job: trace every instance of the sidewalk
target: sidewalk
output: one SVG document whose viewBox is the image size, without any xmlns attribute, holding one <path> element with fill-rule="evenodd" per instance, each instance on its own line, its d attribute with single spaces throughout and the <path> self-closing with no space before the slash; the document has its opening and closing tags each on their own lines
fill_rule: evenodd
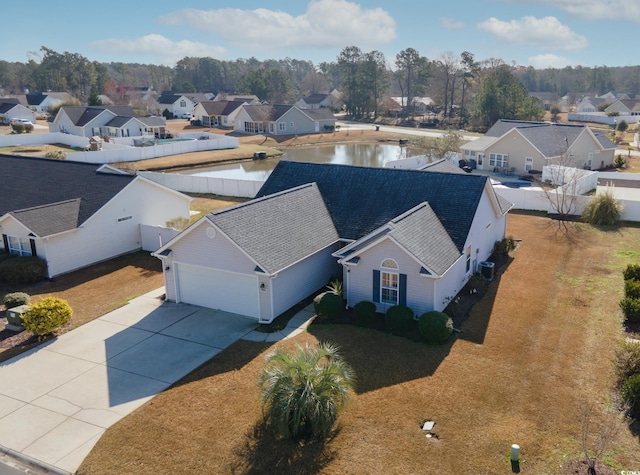
<svg viewBox="0 0 640 475">
<path fill-rule="evenodd" d="M 295 315 L 283 331 L 270 334 L 256 331 L 257 321 L 252 318 L 185 304 L 165 303 L 159 297 L 165 292 L 162 288 L 132 300 L 126 305 L 38 347 L 0 364 L 0 453 L 37 468 L 43 473 L 67 474 L 75 472 L 100 438 L 104 431 L 196 368 L 239 339 L 258 341 L 276 341 L 292 337 L 304 331 L 313 314 L 312 305 Z"/>
</svg>

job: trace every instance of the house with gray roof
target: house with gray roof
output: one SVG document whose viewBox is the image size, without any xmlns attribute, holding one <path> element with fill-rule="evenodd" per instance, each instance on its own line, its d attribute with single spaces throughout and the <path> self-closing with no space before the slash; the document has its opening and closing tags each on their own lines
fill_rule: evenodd
<svg viewBox="0 0 640 475">
<path fill-rule="evenodd" d="M 36 123 L 36 116 L 31 110 L 24 106 L 15 98 L 0 98 L 0 124 L 10 124 L 13 119 L 23 119 L 28 120 L 34 124 Z"/>
<path fill-rule="evenodd" d="M 241 106 L 247 102 L 240 100 L 235 100 L 231 101 L 202 101 L 195 106 L 193 114 L 195 120 L 199 120 L 202 126 L 207 127 L 214 127 L 233 128 L 235 123 L 235 119 L 239 112 Z"/>
<path fill-rule="evenodd" d="M 235 118 L 234 130 L 241 133 L 254 134 L 289 135 L 320 133 L 334 130 L 336 121 L 335 117 L 329 109 L 325 108 L 303 110 L 294 105 L 278 105 L 266 104 L 254 105 L 244 104 Z"/>
<path fill-rule="evenodd" d="M 364 300 L 374 302 L 379 313 L 397 304 L 409 306 L 417 316 L 426 311 L 444 309 L 492 252 L 495 242 L 504 239 L 506 231 L 506 214 L 512 205 L 496 194 L 487 176 L 443 172 L 377 168 L 281 161 L 253 200 L 223 211 L 211 213 L 168 242 L 154 253 L 163 263 L 167 300 L 195 304 L 253 317 L 261 323 L 268 323 L 293 306 L 323 288 L 332 276 L 341 275 L 348 307 Z"/>
<path fill-rule="evenodd" d="M 587 126 L 528 121 L 499 120 L 487 132 L 484 137 L 465 144 L 461 147 L 465 161 L 475 160 L 478 169 L 490 170 L 515 174 L 528 173 L 532 170 L 541 171 L 543 166 L 553 164 L 589 169 L 604 169 L 612 166 L 616 147 L 603 133 L 593 131 Z"/>
<path fill-rule="evenodd" d="M 45 114 L 51 107 L 55 107 L 63 102 L 71 100 L 72 96 L 66 92 L 46 92 L 44 93 L 35 92 L 25 94 L 29 109 L 33 110 L 37 114 Z"/>
<path fill-rule="evenodd" d="M 122 137 L 163 136 L 166 132 L 166 120 L 162 117 L 137 117 L 131 106 L 62 106 L 49 125 L 50 132 L 60 132 L 87 137 L 99 136 L 104 137 Z"/>
<path fill-rule="evenodd" d="M 7 155 L 0 155 L 0 167 L 3 171 L 3 178 L 0 182 L 0 251 L 21 256 L 37 256 L 47 262 L 49 278 L 127 253 L 141 249 L 141 225 L 164 226 L 167 222 L 176 218 L 189 218 L 189 205 L 191 198 L 161 185 L 106 165 L 100 166 L 69 161 Z"/>
</svg>

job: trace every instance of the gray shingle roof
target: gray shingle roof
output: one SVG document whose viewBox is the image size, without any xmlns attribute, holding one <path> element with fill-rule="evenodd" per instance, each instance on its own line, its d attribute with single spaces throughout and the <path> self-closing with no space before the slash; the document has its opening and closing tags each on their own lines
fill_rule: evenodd
<svg viewBox="0 0 640 475">
<path fill-rule="evenodd" d="M 340 165 L 283 161 L 279 162 L 256 196 L 261 197 L 308 183 L 316 182 L 339 235 L 342 239 L 356 240 L 375 230 L 423 202 L 427 201 L 459 250 L 462 251 L 487 180 L 484 176 L 467 174 L 427 173 L 416 170 L 374 168 Z"/>
<path fill-rule="evenodd" d="M 295 106 L 289 105 L 243 105 L 244 109 L 252 120 L 258 122 L 273 122 L 279 119 L 287 112 Z"/>
<path fill-rule="evenodd" d="M 306 104 L 319 104 L 330 96 L 329 94 L 316 93 L 308 95 L 302 98 Z"/>
<path fill-rule="evenodd" d="M 75 228 L 84 222 L 102 207 L 119 192 L 135 179 L 135 175 L 127 175 L 97 172 L 98 165 L 64 161 L 6 155 L 0 154 L 0 167 L 3 177 L 0 181 L 0 216 L 11 213 L 40 236 L 44 236 Z"/>
<path fill-rule="evenodd" d="M 450 161 L 443 158 L 427 164 L 419 168 L 419 170 L 429 172 L 441 172 L 448 173 L 465 174 L 466 172 L 459 167 L 455 165 Z"/>
<path fill-rule="evenodd" d="M 263 269 L 273 274 L 308 256 L 338 241 L 339 237 L 316 184 L 307 184 L 302 186 L 253 200 L 229 209 L 212 213 L 206 216 L 244 250 Z"/>
<path fill-rule="evenodd" d="M 82 127 L 86 125 L 107 109 L 108 110 L 117 116 L 131 117 L 135 117 L 135 114 L 133 110 L 130 106 L 64 106 L 60 109 L 66 113 L 74 125 Z"/>
<path fill-rule="evenodd" d="M 422 203 L 408 212 L 392 221 L 389 235 L 402 247 L 424 265 L 439 275 L 443 275 L 448 268 L 455 263 L 461 254 L 433 210 L 428 203 Z"/>
<path fill-rule="evenodd" d="M 233 101 L 203 101 L 200 103 L 204 108 L 206 112 L 210 115 L 223 116 L 228 115 L 237 109 L 245 103 L 245 101 L 235 100 Z"/>
<path fill-rule="evenodd" d="M 329 109 L 325 108 L 318 109 L 306 109 L 302 111 L 304 113 L 309 116 L 313 120 L 336 120 L 334 115 Z"/>
<path fill-rule="evenodd" d="M 8 102 L 0 102 L 0 113 L 4 114 L 5 113 L 6 113 L 17 106 L 21 104 L 18 103 Z"/>
</svg>

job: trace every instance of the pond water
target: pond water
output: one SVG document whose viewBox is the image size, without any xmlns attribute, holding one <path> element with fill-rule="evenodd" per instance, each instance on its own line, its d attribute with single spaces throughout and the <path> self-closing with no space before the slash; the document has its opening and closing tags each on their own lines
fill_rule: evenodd
<svg viewBox="0 0 640 475">
<path fill-rule="evenodd" d="M 260 160 L 245 161 L 237 163 L 198 168 L 180 171 L 179 173 L 191 175 L 249 180 L 265 180 L 279 161 L 284 160 L 321 163 L 344 164 L 373 167 L 382 167 L 386 162 L 416 155 L 412 149 L 396 145 L 380 144 L 342 144 L 311 147 L 284 151 L 283 157 Z"/>
</svg>

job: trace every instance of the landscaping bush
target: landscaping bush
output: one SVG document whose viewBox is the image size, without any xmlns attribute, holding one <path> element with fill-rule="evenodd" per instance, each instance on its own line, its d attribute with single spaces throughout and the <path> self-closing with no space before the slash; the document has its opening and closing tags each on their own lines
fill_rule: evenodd
<svg viewBox="0 0 640 475">
<path fill-rule="evenodd" d="M 0 262 L 0 281 L 13 285 L 24 285 L 34 283 L 46 279 L 48 276 L 46 261 L 34 256 L 27 256 L 19 257 L 15 256 Z"/>
<path fill-rule="evenodd" d="M 262 393 L 264 421 L 283 437 L 292 439 L 323 438 L 329 435 L 348 399 L 353 388 L 354 376 L 353 371 L 338 354 L 336 346 L 323 342 L 317 347 L 299 345 L 295 354 L 290 354 L 281 348 L 276 349 L 267 356 L 267 363 L 259 377 L 259 383 Z"/>
<path fill-rule="evenodd" d="M 56 297 L 46 297 L 36 303 L 31 305 L 31 308 L 22 316 L 23 326 L 25 330 L 39 336 L 44 336 L 54 332 L 58 328 L 67 323 L 72 318 L 72 310 L 68 303 L 64 300 Z"/>
<path fill-rule="evenodd" d="M 617 378 L 620 384 L 635 374 L 640 374 L 640 343 L 624 341 L 622 343 L 616 352 L 615 359 L 615 369 Z"/>
<path fill-rule="evenodd" d="M 630 279 L 635 280 L 639 280 L 640 282 L 640 265 L 636 264 L 628 264 L 626 268 L 624 269 L 623 273 L 623 277 L 625 281 Z"/>
<path fill-rule="evenodd" d="M 621 393 L 623 401 L 628 405 L 630 415 L 635 418 L 640 417 L 640 374 L 636 374 L 626 379 L 623 384 Z"/>
<path fill-rule="evenodd" d="M 625 297 L 635 299 L 640 299 L 640 280 L 629 279 L 624 281 L 625 285 Z"/>
<path fill-rule="evenodd" d="M 610 190 L 607 190 L 603 193 L 594 195 L 590 198 L 585 207 L 582 216 L 584 221 L 591 224 L 609 226 L 616 225 L 620 220 L 622 213 L 622 205 L 615 198 Z"/>
<path fill-rule="evenodd" d="M 624 168 L 626 164 L 626 159 L 623 155 L 619 154 L 615 156 L 614 163 L 614 167 L 617 168 Z"/>
<path fill-rule="evenodd" d="M 625 319 L 629 322 L 640 322 L 640 299 L 626 297 L 618 304 L 623 312 Z"/>
<path fill-rule="evenodd" d="M 30 297 L 27 293 L 21 292 L 12 292 L 14 293 L 9 293 L 5 295 L 3 300 L 6 310 L 16 307 L 30 303 Z"/>
<path fill-rule="evenodd" d="M 21 134 L 25 132 L 25 124 L 23 124 L 19 122 L 11 123 L 12 133 L 17 134 Z"/>
<path fill-rule="evenodd" d="M 376 306 L 373 302 L 367 301 L 361 301 L 356 304 L 353 308 L 354 317 L 358 325 L 367 327 L 372 325 L 375 320 L 376 312 Z"/>
<path fill-rule="evenodd" d="M 493 252 L 498 255 L 506 255 L 515 248 L 515 241 L 513 237 L 509 236 L 504 239 L 500 241 L 496 241 L 494 245 Z"/>
<path fill-rule="evenodd" d="M 384 318 L 388 328 L 393 332 L 401 332 L 409 329 L 413 320 L 414 313 L 409 307 L 402 305 L 391 306 L 387 311 Z"/>
<path fill-rule="evenodd" d="M 327 290 L 343 298 L 343 288 L 342 281 L 339 279 L 332 279 L 326 287 Z"/>
<path fill-rule="evenodd" d="M 342 297 L 330 291 L 328 291 L 320 294 L 314 298 L 314 309 L 317 316 L 322 320 L 335 321 L 339 320 L 343 311 L 343 302 Z"/>
<path fill-rule="evenodd" d="M 50 150 L 45 153 L 45 158 L 61 160 L 65 160 L 66 158 L 66 154 L 61 150 Z"/>
<path fill-rule="evenodd" d="M 441 312 L 435 311 L 431 311 L 425 313 L 420 316 L 418 323 L 420 333 L 426 342 L 430 344 L 443 344 L 449 339 L 451 334 L 453 331 L 453 321 L 449 316 Z"/>
</svg>

